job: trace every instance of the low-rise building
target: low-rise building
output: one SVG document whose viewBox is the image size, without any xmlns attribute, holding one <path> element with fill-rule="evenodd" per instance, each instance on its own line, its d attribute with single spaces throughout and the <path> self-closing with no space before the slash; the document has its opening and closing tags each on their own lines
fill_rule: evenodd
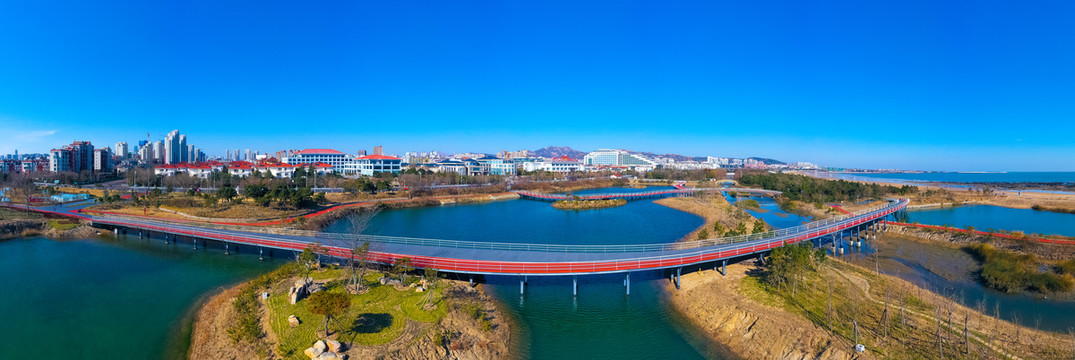
<svg viewBox="0 0 1075 360">
<path fill-rule="evenodd" d="M 378 173 L 398 173 L 401 171 L 402 159 L 393 156 L 381 155 L 369 155 L 357 158 L 353 161 L 353 165 L 349 166 L 349 171 L 353 171 L 359 174 L 367 176 L 372 176 Z"/>
<path fill-rule="evenodd" d="M 587 154 L 584 158 L 582 163 L 585 165 L 591 165 L 598 166 L 602 165 L 615 166 L 626 166 L 631 168 L 650 169 L 655 168 L 659 163 L 640 154 L 635 154 L 624 150 L 606 149 L 600 149 Z"/>
<path fill-rule="evenodd" d="M 432 171 L 440 173 L 455 173 L 463 175 L 467 174 L 467 168 L 465 164 L 461 161 L 455 160 L 445 160 L 436 163 Z"/>
<path fill-rule="evenodd" d="M 286 164 L 301 164 L 322 163 L 330 165 L 335 169 L 343 169 L 345 165 L 353 161 L 353 157 L 339 151 L 332 149 L 307 149 L 296 152 L 291 155 L 284 158 L 281 161 Z"/>
<path fill-rule="evenodd" d="M 572 159 L 556 158 L 533 162 L 526 162 L 522 163 L 523 170 L 528 172 L 537 171 L 555 172 L 560 173 L 565 173 L 581 171 L 583 167 L 581 163 Z"/>
</svg>

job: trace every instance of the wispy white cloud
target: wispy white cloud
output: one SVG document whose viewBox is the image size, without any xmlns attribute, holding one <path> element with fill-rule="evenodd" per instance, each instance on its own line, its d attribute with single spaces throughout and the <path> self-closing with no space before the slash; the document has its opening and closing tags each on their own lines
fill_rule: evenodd
<svg viewBox="0 0 1075 360">
<path fill-rule="evenodd" d="M 52 147 L 58 146 L 61 144 L 50 144 L 54 141 L 54 136 L 59 131 L 55 130 L 27 129 L 16 129 L 0 127 L 0 154 L 4 154 L 11 153 L 18 149 L 23 153 L 36 152 L 43 152 Z"/>
</svg>

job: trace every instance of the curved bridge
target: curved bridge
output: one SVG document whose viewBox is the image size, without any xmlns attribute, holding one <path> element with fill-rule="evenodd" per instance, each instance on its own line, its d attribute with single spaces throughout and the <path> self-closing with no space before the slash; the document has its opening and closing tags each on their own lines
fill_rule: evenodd
<svg viewBox="0 0 1075 360">
<path fill-rule="evenodd" d="M 830 237 L 834 239 L 844 233 L 873 229 L 890 214 L 906 209 L 908 199 L 891 199 L 884 205 L 858 212 L 765 233 L 677 243 L 625 245 L 560 245 L 461 241 L 328 233 L 268 228 L 238 227 L 189 222 L 149 220 L 131 217 L 87 215 L 79 210 L 91 204 L 30 208 L 34 211 L 84 219 L 96 225 L 113 228 L 117 232 L 136 231 L 147 236 L 152 232 L 168 241 L 179 242 L 177 236 L 197 248 L 199 239 L 205 247 L 205 240 L 219 241 L 238 250 L 238 245 L 257 247 L 259 252 L 269 249 L 300 251 L 315 242 L 323 244 L 332 256 L 348 258 L 353 245 L 368 241 L 372 245 L 370 260 L 390 265 L 402 257 L 409 257 L 416 268 L 432 267 L 447 272 L 478 274 L 524 275 L 571 275 L 613 273 L 672 268 L 721 262 L 731 258 L 763 253 L 780 246 Z M 21 209 L 25 207 L 4 205 Z"/>
<path fill-rule="evenodd" d="M 690 195 L 701 193 L 730 192 L 735 193 L 747 193 L 753 195 L 773 196 L 782 193 L 778 191 L 747 188 L 685 188 L 683 189 L 674 189 L 650 191 L 605 194 L 581 195 L 551 194 L 527 191 L 513 191 L 517 194 L 524 198 L 548 201 L 573 200 L 575 199 L 584 200 L 596 200 L 621 199 L 631 200 L 677 196 Z"/>
</svg>

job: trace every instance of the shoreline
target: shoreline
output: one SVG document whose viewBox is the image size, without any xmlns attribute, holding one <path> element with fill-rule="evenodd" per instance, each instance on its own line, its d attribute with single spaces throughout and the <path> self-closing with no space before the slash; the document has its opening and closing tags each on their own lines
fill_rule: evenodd
<svg viewBox="0 0 1075 360">
<path fill-rule="evenodd" d="M 441 278 L 446 315 L 438 321 L 431 323 L 422 323 L 409 318 L 404 318 L 405 325 L 402 333 L 387 342 L 374 345 L 360 345 L 355 343 L 345 351 L 349 358 L 382 358 L 393 359 L 444 358 L 450 356 L 465 358 L 521 358 L 519 345 L 521 332 L 518 321 L 496 297 L 481 284 L 472 287 L 464 281 Z M 236 321 L 232 300 L 256 280 L 248 280 L 218 289 L 205 295 L 204 301 L 191 306 L 196 309 L 187 339 L 189 346 L 185 354 L 187 359 L 262 358 L 268 354 L 272 354 L 271 358 L 290 358 L 276 353 L 281 343 L 279 337 L 271 325 L 275 316 L 268 302 L 259 300 L 258 317 L 263 336 L 254 343 L 246 341 L 233 342 L 227 334 L 230 325 Z M 482 331 L 462 308 L 471 309 L 469 304 L 476 304 L 486 315 L 492 330 Z M 302 323 L 310 322 L 317 324 L 316 318 L 301 318 Z M 286 284 L 294 281 L 294 277 L 288 277 L 279 282 Z M 444 344 L 435 344 L 445 330 Z M 272 297 L 285 296 L 268 289 Z M 295 358 L 304 357 L 301 353 L 290 356 Z M 276 289 L 281 284 L 274 284 L 271 288 Z M 491 336 L 495 339 L 482 339 Z"/>
<path fill-rule="evenodd" d="M 672 197 L 657 200 L 653 203 L 697 216 L 703 219 L 703 224 L 686 234 L 676 242 L 692 241 L 697 239 L 700 233 L 704 231 L 708 234 L 707 238 L 717 238 L 709 232 L 716 223 L 720 223 L 725 231 L 731 231 L 740 223 L 746 223 L 749 219 L 751 224 L 759 220 L 749 213 L 731 204 L 723 196 L 706 196 L 704 197 Z M 748 231 L 753 226 L 747 225 Z"/>
</svg>

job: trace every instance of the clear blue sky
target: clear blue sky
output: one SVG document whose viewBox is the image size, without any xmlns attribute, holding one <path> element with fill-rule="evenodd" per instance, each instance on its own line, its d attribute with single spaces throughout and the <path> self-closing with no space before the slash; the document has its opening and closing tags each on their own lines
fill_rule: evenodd
<svg viewBox="0 0 1075 360">
<path fill-rule="evenodd" d="M 104 146 L 122 140 L 134 143 L 148 132 L 156 139 L 177 128 L 213 156 L 227 147 L 271 151 L 287 148 L 330 147 L 349 152 L 383 144 L 387 153 L 426 150 L 490 152 L 564 145 L 583 150 L 606 147 L 690 155 L 759 156 L 843 166 L 957 170 L 1075 170 L 1075 1 L 948 1 L 621 1 L 292 1 L 0 1 L 0 151 L 41 152 L 79 138 Z"/>
</svg>

